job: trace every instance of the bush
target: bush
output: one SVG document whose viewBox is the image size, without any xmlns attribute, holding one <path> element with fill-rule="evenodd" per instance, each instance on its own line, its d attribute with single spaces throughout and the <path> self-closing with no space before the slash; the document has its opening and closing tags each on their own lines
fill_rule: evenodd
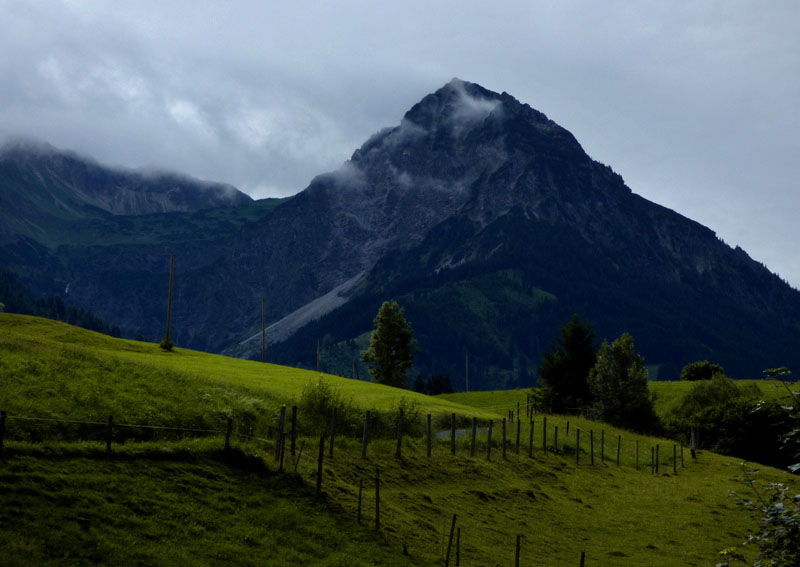
<svg viewBox="0 0 800 567">
<path fill-rule="evenodd" d="M 709 380 L 716 374 L 724 375 L 724 369 L 721 365 L 712 363 L 706 360 L 702 361 L 697 361 L 686 365 L 683 368 L 680 375 L 680 380 L 685 381 Z"/>
<path fill-rule="evenodd" d="M 397 421 L 401 408 L 403 411 L 403 434 L 408 436 L 417 437 L 422 436 L 425 432 L 426 426 L 422 414 L 415 402 L 410 401 L 403 397 L 394 408 L 388 411 L 370 410 L 370 423 L 369 428 L 370 434 L 370 438 L 395 438 L 397 433 Z M 363 415 L 362 417 L 362 429 L 363 427 Z"/>
<path fill-rule="evenodd" d="M 309 381 L 303 389 L 298 406 L 300 417 L 300 429 L 305 433 L 320 435 L 329 430 L 334 409 L 336 410 L 336 426 L 337 434 L 355 436 L 359 434 L 362 421 L 361 413 L 351 399 L 345 399 L 339 390 L 321 376 L 315 381 Z"/>
<path fill-rule="evenodd" d="M 336 434 L 359 438 L 363 433 L 363 426 L 365 411 L 355 405 L 352 399 L 345 399 L 337 388 L 321 376 L 315 381 L 310 381 L 303 389 L 298 406 L 300 416 L 299 427 L 304 434 L 317 436 L 329 431 L 334 408 L 336 411 Z M 369 435 L 371 439 L 382 438 L 395 438 L 397 431 L 397 422 L 399 411 L 403 409 L 403 434 L 410 436 L 422 436 L 425 431 L 425 424 L 421 412 L 415 403 L 403 397 L 391 410 L 379 411 L 371 407 L 370 414 Z"/>
<path fill-rule="evenodd" d="M 754 384 L 743 388 L 730 378 L 717 374 L 710 380 L 697 382 L 683 400 L 668 412 L 665 421 L 669 434 L 681 438 L 691 427 L 701 432 L 701 442 L 715 452 L 775 466 L 786 466 L 789 462 L 790 456 L 783 449 L 779 437 L 788 430 L 789 409 L 775 402 L 765 402 L 758 399 L 760 392 Z"/>
</svg>

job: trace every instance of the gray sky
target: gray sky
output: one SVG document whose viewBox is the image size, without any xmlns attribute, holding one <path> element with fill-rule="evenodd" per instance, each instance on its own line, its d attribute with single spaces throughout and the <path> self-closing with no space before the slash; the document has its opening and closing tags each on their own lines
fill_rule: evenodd
<svg viewBox="0 0 800 567">
<path fill-rule="evenodd" d="M 633 191 L 709 226 L 730 245 L 738 245 L 796 287 L 800 287 L 799 219 L 800 199 L 800 1 L 568 2 L 407 0 L 403 2 L 141 1 L 135 2 L 0 0 L 0 137 L 27 136 L 93 156 L 104 164 L 177 170 L 200 178 L 229 182 L 255 197 L 296 194 L 316 175 L 339 167 L 373 132 L 396 123 L 415 102 L 455 77 L 514 95 L 571 131 L 589 154 L 621 174 Z"/>
</svg>

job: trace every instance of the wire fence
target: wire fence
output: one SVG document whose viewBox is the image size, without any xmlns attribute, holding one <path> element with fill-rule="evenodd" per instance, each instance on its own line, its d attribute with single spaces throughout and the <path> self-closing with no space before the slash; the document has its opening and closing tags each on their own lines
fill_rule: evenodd
<svg viewBox="0 0 800 567">
<path fill-rule="evenodd" d="M 395 415 L 396 444 L 370 437 L 370 412 L 365 413 L 361 438 L 361 455 L 368 463 L 373 456 L 384 460 L 390 450 L 397 457 L 413 455 L 418 461 L 423 451 L 429 459 L 484 459 L 500 466 L 519 466 L 526 462 L 540 463 L 548 459 L 561 459 L 564 466 L 587 467 L 616 466 L 648 471 L 654 474 L 677 474 L 689 461 L 685 458 L 683 445 L 649 438 L 623 436 L 619 433 L 607 435 L 603 428 L 598 430 L 577 427 L 574 419 L 566 416 L 536 416 L 530 410 L 522 420 L 515 410 L 510 410 L 507 418 L 488 420 L 450 414 L 450 428 L 438 431 L 430 414 L 425 415 L 425 430 L 422 436 L 408 436 L 403 426 L 404 414 L 402 410 Z M 167 434 L 170 439 L 181 438 L 221 437 L 220 448 L 230 449 L 232 440 L 255 441 L 263 444 L 266 460 L 274 457 L 276 469 L 280 472 L 298 469 L 308 437 L 299 440 L 298 413 L 295 405 L 289 413 L 284 405 L 272 430 L 266 437 L 236 430 L 232 417 L 220 419 L 220 427 L 186 427 L 140 423 L 114 422 L 112 415 L 105 421 L 0 413 L 0 456 L 6 457 L 10 448 L 6 441 L 17 441 L 13 433 L 18 424 L 28 424 L 26 437 L 30 438 L 31 424 L 54 425 L 58 433 L 51 441 L 99 441 L 105 443 L 108 456 L 113 456 L 113 445 L 130 441 L 151 441 L 153 432 Z M 379 531 L 392 522 L 392 510 L 400 504 L 395 502 L 385 503 L 381 513 L 379 471 L 375 469 L 374 485 L 363 494 L 365 479 L 362 471 L 352 480 L 352 486 L 359 486 L 358 493 L 346 497 L 354 499 L 345 508 L 356 511 L 359 523 L 369 517 Z M 350 451 L 350 458 L 359 458 L 353 454 L 353 436 L 346 442 L 337 439 L 336 418 L 334 413 L 319 438 L 319 453 L 309 450 L 302 471 L 316 481 L 317 495 L 323 490 L 324 461 L 342 448 Z M 461 552 L 460 533 L 454 538 L 456 523 L 454 518 L 446 538 L 443 526 L 439 540 L 442 555 L 447 541 L 446 564 L 457 564 Z M 362 500 L 368 492 L 374 503 L 374 513 L 362 512 Z M 521 536 L 517 536 L 515 556 L 519 562 Z M 66 438 L 64 426 L 77 426 L 72 435 Z M 399 467 L 409 467 L 409 460 L 397 460 Z M 43 434 L 40 439 L 45 443 L 49 438 Z M 367 476 L 367 484 L 374 481 Z M 339 499 L 345 495 L 337 491 Z M 585 559 L 581 553 L 581 566 Z"/>
<path fill-rule="evenodd" d="M 565 416 L 536 416 L 529 410 L 523 419 L 512 408 L 505 419 L 490 420 L 452 414 L 434 420 L 430 413 L 424 416 L 424 426 L 417 424 L 410 428 L 401 409 L 387 425 L 385 415 L 379 423 L 373 411 L 365 413 L 361 432 L 355 432 L 352 423 L 346 428 L 336 424 L 335 413 L 328 420 L 324 435 L 330 438 L 330 454 L 338 436 L 361 438 L 362 456 L 366 458 L 374 449 L 370 450 L 371 441 L 387 438 L 387 430 L 393 429 L 397 442 L 394 454 L 399 457 L 403 451 L 419 451 L 422 446 L 429 457 L 468 455 L 472 458 L 508 460 L 511 455 L 531 458 L 554 455 L 567 459 L 575 465 L 611 465 L 662 472 L 676 473 L 687 464 L 685 444 L 638 436 L 623 435 L 615 430 L 585 428 L 586 421 Z M 232 438 L 260 442 L 271 446 L 277 460 L 281 444 L 289 437 L 293 450 L 299 437 L 309 437 L 308 430 L 301 430 L 296 405 L 289 415 L 284 405 L 274 425 L 266 430 L 238 429 L 231 416 L 220 420 L 220 428 L 115 422 L 110 415 L 107 421 L 9 414 L 3 411 L 0 420 L 0 443 L 16 440 L 43 443 L 49 441 L 99 441 L 108 445 L 130 441 L 168 440 L 213 436 L 226 436 L 226 447 Z M 693 456 L 696 437 L 692 435 L 689 448 Z M 23 428 L 14 427 L 15 421 L 28 424 Z M 421 415 L 411 415 L 410 419 L 421 421 Z M 440 427 L 444 421 L 450 421 L 447 429 Z M 414 437 L 423 443 L 408 443 Z M 378 432 L 373 429 L 377 422 L 380 426 Z M 38 427 L 29 424 L 43 424 Z"/>
</svg>

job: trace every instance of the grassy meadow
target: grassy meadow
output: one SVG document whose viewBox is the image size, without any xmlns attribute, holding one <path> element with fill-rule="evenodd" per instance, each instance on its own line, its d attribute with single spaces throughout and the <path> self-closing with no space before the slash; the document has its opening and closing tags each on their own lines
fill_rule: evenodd
<svg viewBox="0 0 800 567">
<path fill-rule="evenodd" d="M 372 439 L 362 459 L 360 430 L 336 437 L 332 458 L 326 444 L 321 497 L 315 495 L 319 437 L 301 433 L 293 456 L 287 444 L 283 473 L 275 456 L 274 430 L 280 405 L 296 403 L 307 386 L 320 380 L 317 373 L 177 349 L 169 354 L 151 344 L 116 339 L 38 318 L 0 314 L 0 409 L 8 413 L 0 472 L 0 540 L 6 565 L 443 565 L 452 515 L 461 531 L 460 565 L 515 565 L 515 537 L 521 534 L 520 565 L 578 565 L 581 551 L 586 551 L 586 566 L 715 565 L 720 550 L 739 545 L 758 526 L 728 493 L 745 490 L 739 461 L 705 452 L 673 462 L 673 442 L 636 435 L 575 417 L 548 416 L 546 439 L 543 415 L 534 416 L 533 448 L 529 420 L 520 423 L 520 450 L 516 452 L 516 422 L 507 422 L 509 443 L 503 456 L 502 420 L 518 401 L 525 407 L 525 391 L 483 392 L 432 397 L 326 375 L 323 380 L 359 411 L 369 409 L 390 414 L 402 405 L 409 409 L 409 419 L 432 412 L 441 430 L 444 417 L 456 412 L 461 427 L 478 417 L 480 427 L 474 456 L 470 456 L 470 435 L 458 437 L 453 455 L 449 436 L 434 441 L 428 458 L 425 436 L 405 436 L 399 458 L 396 441 L 389 436 Z M 106 456 L 105 427 L 82 422 L 103 423 L 113 414 L 115 423 L 202 430 L 182 438 L 160 429 L 115 428 L 112 457 Z M 793 482 L 794 476 L 761 466 L 760 482 Z M 223 430 L 228 416 L 236 424 L 230 451 L 223 450 Z M 380 479 L 380 529 L 375 529 L 375 473 Z M 651 448 L 660 446 L 659 474 L 651 472 Z M 486 429 L 493 420 L 491 458 Z M 362 497 L 361 524 L 357 523 L 360 486 Z"/>
</svg>

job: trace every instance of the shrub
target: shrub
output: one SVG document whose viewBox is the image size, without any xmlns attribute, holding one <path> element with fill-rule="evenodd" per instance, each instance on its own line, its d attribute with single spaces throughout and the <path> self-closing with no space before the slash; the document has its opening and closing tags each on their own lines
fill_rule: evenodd
<svg viewBox="0 0 800 567">
<path fill-rule="evenodd" d="M 706 360 L 698 361 L 685 365 L 683 368 L 680 375 L 680 380 L 685 381 L 709 380 L 716 374 L 724 375 L 724 369 L 720 364 L 711 363 Z"/>
<path fill-rule="evenodd" d="M 790 414 L 787 408 L 776 402 L 765 402 L 758 399 L 760 392 L 756 386 L 741 387 L 733 380 L 717 373 L 712 379 L 697 382 L 683 400 L 668 412 L 665 421 L 668 431 L 675 437 L 683 436 L 691 427 L 701 432 L 701 438 L 705 446 L 719 453 L 775 466 L 787 465 L 789 457 L 781 447 L 780 436 L 787 431 Z"/>
<path fill-rule="evenodd" d="M 300 427 L 302 431 L 319 436 L 328 429 L 330 425 L 334 409 L 336 410 L 336 426 L 337 434 L 356 436 L 360 430 L 361 418 L 360 412 L 351 399 L 345 399 L 337 388 L 321 376 L 315 381 L 309 381 L 303 389 L 298 405 L 300 417 Z"/>
</svg>

